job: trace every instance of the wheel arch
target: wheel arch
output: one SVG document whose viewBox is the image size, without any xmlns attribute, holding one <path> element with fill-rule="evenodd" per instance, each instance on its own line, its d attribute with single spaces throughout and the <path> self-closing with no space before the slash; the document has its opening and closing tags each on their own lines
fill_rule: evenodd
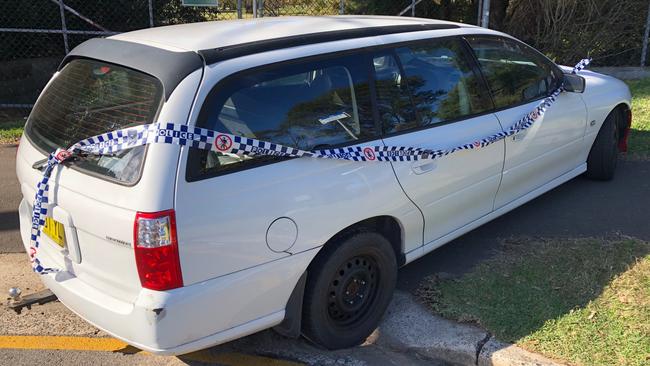
<svg viewBox="0 0 650 366">
<path fill-rule="evenodd" d="M 375 232 L 385 237 L 390 243 L 397 260 L 397 266 L 400 267 L 406 263 L 406 258 L 404 252 L 404 230 L 402 225 L 398 219 L 392 216 L 386 215 L 382 215 L 365 219 L 352 224 L 344 228 L 335 234 L 322 246 L 305 271 L 294 288 L 288 300 L 285 310 L 285 317 L 282 323 L 275 327 L 274 330 L 284 336 L 296 338 L 301 335 L 302 311 L 303 298 L 307 276 L 311 267 L 318 257 L 324 253 L 323 248 L 339 245 L 346 238 L 360 232 Z"/>
<path fill-rule="evenodd" d="M 622 102 L 615 106 L 610 114 L 614 112 L 619 113 L 617 127 L 619 131 L 619 139 L 618 144 L 619 152 L 627 152 L 627 144 L 632 120 L 631 107 L 627 102 Z"/>
<path fill-rule="evenodd" d="M 346 238 L 356 233 L 360 232 L 369 231 L 378 233 L 386 238 L 390 243 L 396 257 L 398 267 L 402 266 L 406 263 L 404 251 L 404 232 L 403 227 L 399 220 L 393 216 L 386 215 L 382 215 L 365 219 L 352 224 L 341 230 L 330 238 L 322 247 L 316 257 L 320 254 L 323 248 L 338 244 Z"/>
</svg>

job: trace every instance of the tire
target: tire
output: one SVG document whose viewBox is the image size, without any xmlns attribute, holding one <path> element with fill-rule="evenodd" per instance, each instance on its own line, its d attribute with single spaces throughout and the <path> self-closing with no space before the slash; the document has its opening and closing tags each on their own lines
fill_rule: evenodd
<svg viewBox="0 0 650 366">
<path fill-rule="evenodd" d="M 309 340 L 328 349 L 341 349 L 361 344 L 376 328 L 392 297 L 397 275 L 397 266 L 395 254 L 389 241 L 381 235 L 373 232 L 361 232 L 349 236 L 338 243 L 324 248 L 309 268 L 303 304 L 302 325 L 302 334 Z"/>
<path fill-rule="evenodd" d="M 614 176 L 618 160 L 618 149 L 619 135 L 618 120 L 621 114 L 616 110 L 609 114 L 600 129 L 588 156 L 587 163 L 587 169 L 586 176 L 591 179 L 604 181 L 611 180 Z"/>
</svg>

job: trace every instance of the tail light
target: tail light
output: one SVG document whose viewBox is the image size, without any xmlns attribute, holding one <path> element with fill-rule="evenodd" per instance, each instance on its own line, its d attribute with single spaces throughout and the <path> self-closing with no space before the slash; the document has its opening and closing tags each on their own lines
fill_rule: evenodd
<svg viewBox="0 0 650 366">
<path fill-rule="evenodd" d="M 183 286 L 182 274 L 180 264 L 176 231 L 175 214 L 174 210 L 168 210 L 154 213 L 147 213 L 137 212 L 134 225 L 134 243 L 136 263 L 142 287 L 154 290 L 167 290 Z"/>
</svg>

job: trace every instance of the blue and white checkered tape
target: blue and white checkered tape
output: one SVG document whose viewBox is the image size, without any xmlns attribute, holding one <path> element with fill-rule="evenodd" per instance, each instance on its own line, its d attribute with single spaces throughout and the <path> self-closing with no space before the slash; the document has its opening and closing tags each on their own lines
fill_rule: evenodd
<svg viewBox="0 0 650 366">
<path fill-rule="evenodd" d="M 389 161 L 398 162 L 440 158 L 462 150 L 479 149 L 530 128 L 556 100 L 557 96 L 564 90 L 561 86 L 544 99 L 535 109 L 524 116 L 506 130 L 450 148 L 433 150 L 411 147 L 385 146 L 358 146 L 308 151 L 256 139 L 224 133 L 202 128 L 170 123 L 156 123 L 117 130 L 88 138 L 78 142 L 67 149 L 58 149 L 48 157 L 42 176 L 37 185 L 37 190 L 33 206 L 29 254 L 31 258 L 34 271 L 41 274 L 57 272 L 55 268 L 45 267 L 37 257 L 41 233 L 48 211 L 49 178 L 55 166 L 78 153 L 102 155 L 115 153 L 122 150 L 154 143 L 174 144 L 194 148 L 238 155 L 259 155 L 293 157 L 305 157 L 359 161 Z M 583 59 L 572 69 L 574 74 L 582 70 L 590 63 L 590 59 Z"/>
</svg>

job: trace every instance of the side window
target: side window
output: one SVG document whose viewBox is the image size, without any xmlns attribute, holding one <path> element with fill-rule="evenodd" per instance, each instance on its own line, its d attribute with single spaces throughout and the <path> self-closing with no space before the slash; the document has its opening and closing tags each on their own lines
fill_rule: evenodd
<svg viewBox="0 0 650 366">
<path fill-rule="evenodd" d="M 375 75 L 375 83 L 379 116 L 385 133 L 397 132 L 414 128 L 419 125 L 413 106 L 412 100 L 401 72 L 398 63 L 392 53 L 386 53 L 373 56 L 373 63 Z"/>
<path fill-rule="evenodd" d="M 551 62 L 532 49 L 520 43 L 507 39 L 491 37 L 470 36 L 466 38 L 473 50 L 478 60 L 483 73 L 487 80 L 492 92 L 496 109 L 534 100 L 546 96 L 557 86 L 558 78 L 557 72 Z"/>
<path fill-rule="evenodd" d="M 479 78 L 473 71 L 467 58 L 460 40 L 450 39 L 425 41 L 416 45 L 397 48 L 396 52 L 402 65 L 408 87 L 411 92 L 413 100 L 421 125 L 425 126 L 456 119 L 483 112 L 491 108 L 491 103 L 484 91 Z"/>
<path fill-rule="evenodd" d="M 352 144 L 356 141 L 377 137 L 370 104 L 368 73 L 363 56 L 337 58 L 330 60 L 288 64 L 234 76 L 216 86 L 207 98 L 198 118 L 198 126 L 206 128 L 307 150 Z M 243 156 L 191 149 L 188 164 L 188 178 L 192 179 L 202 175 L 220 172 L 278 158 L 265 156 Z"/>
</svg>

